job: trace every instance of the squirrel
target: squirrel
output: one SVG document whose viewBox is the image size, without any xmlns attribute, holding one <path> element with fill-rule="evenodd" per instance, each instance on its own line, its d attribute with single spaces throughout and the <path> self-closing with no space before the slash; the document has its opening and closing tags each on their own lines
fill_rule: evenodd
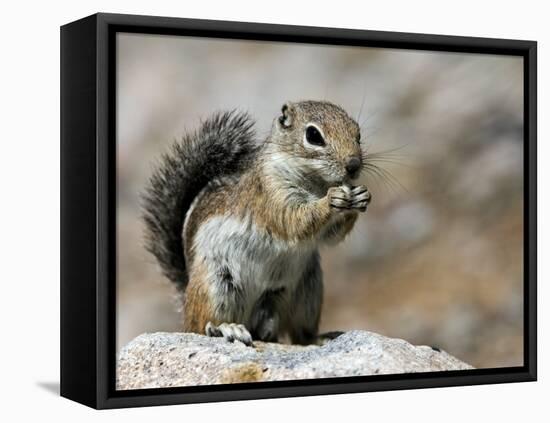
<svg viewBox="0 0 550 423">
<path fill-rule="evenodd" d="M 253 340 L 277 343 L 284 334 L 295 344 L 321 343 L 332 334 L 318 334 L 323 292 L 319 245 L 339 243 L 352 229 L 360 212 L 364 212 L 372 197 L 366 186 L 352 186 L 362 169 L 365 157 L 361 143 L 360 126 L 341 107 L 325 101 L 285 102 L 279 116 L 273 121 L 270 133 L 264 143 L 256 140 L 251 117 L 247 113 L 235 111 L 216 113 L 204 122 L 197 131 L 186 135 L 162 156 L 143 193 L 142 201 L 146 249 L 155 256 L 164 275 L 176 284 L 183 297 L 183 330 L 252 345 Z"/>
</svg>

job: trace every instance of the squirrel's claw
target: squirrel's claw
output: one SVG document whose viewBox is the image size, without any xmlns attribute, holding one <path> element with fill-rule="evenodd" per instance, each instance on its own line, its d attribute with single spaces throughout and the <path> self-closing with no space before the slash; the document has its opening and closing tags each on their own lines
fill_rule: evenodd
<svg viewBox="0 0 550 423">
<path fill-rule="evenodd" d="M 338 211 L 365 211 L 371 200 L 371 195 L 366 186 L 349 187 L 343 184 L 342 186 L 330 188 L 328 194 L 330 206 Z"/>
<path fill-rule="evenodd" d="M 371 194 L 368 190 L 366 186 L 357 186 L 352 188 L 351 193 L 351 208 L 356 209 L 360 211 L 365 211 L 372 198 Z"/>
<path fill-rule="evenodd" d="M 205 331 L 206 335 L 212 337 L 222 337 L 229 342 L 233 342 L 236 340 L 241 342 L 248 346 L 252 346 L 252 337 L 249 332 L 244 325 L 240 324 L 232 323 L 222 323 L 216 326 L 210 322 L 206 323 Z"/>
<path fill-rule="evenodd" d="M 343 186 L 333 187 L 329 188 L 327 195 L 329 201 L 330 207 L 338 211 L 342 211 L 349 210 L 351 204 L 350 199 L 350 190 L 348 186 L 342 185 Z"/>
</svg>

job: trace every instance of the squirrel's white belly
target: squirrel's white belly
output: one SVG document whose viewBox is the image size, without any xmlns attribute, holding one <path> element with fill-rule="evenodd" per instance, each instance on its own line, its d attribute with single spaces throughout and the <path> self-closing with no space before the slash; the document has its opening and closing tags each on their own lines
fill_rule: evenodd
<svg viewBox="0 0 550 423">
<path fill-rule="evenodd" d="M 314 243 L 292 244 L 272 237 L 265 231 L 255 225 L 251 218 L 241 219 L 231 216 L 224 215 L 210 218 L 200 226 L 193 241 L 195 259 L 203 260 L 207 266 L 210 281 L 216 290 L 216 277 L 221 273 L 229 271 L 233 283 L 238 287 L 243 287 L 251 308 L 265 291 L 283 288 L 291 291 L 302 278 L 308 262 L 317 249 Z"/>
</svg>

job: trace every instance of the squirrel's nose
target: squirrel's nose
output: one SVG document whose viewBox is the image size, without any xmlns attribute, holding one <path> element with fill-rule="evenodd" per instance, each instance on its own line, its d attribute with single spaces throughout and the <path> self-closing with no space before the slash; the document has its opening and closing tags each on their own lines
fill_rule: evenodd
<svg viewBox="0 0 550 423">
<path fill-rule="evenodd" d="M 361 161 L 358 157 L 354 156 L 352 156 L 347 159 L 345 166 L 346 172 L 347 172 L 349 176 L 354 177 L 361 166 Z"/>
</svg>

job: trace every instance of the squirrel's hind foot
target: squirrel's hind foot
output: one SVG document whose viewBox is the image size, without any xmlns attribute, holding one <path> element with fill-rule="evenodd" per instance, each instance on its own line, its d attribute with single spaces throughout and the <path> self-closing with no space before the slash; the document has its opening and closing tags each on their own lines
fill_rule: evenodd
<svg viewBox="0 0 550 423">
<path fill-rule="evenodd" d="M 233 342 L 236 340 L 241 342 L 248 346 L 252 346 L 252 337 L 251 335 L 244 325 L 240 324 L 232 323 L 222 323 L 219 325 L 215 325 L 210 322 L 206 323 L 205 331 L 206 335 L 212 337 L 222 337 L 228 341 Z"/>
<path fill-rule="evenodd" d="M 318 335 L 316 339 L 316 344 L 321 346 L 335 339 L 345 333 L 342 331 L 329 331 L 331 332 L 326 332 Z"/>
</svg>

